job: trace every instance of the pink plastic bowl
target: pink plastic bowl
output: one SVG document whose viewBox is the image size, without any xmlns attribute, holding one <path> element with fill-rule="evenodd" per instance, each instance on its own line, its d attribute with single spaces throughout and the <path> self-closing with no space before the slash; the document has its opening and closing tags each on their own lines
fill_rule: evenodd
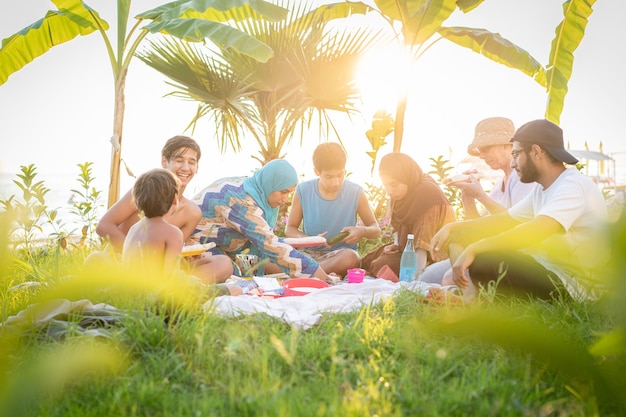
<svg viewBox="0 0 626 417">
<path fill-rule="evenodd" d="M 347 272 L 347 282 L 350 283 L 362 283 L 366 272 L 364 269 L 357 268 L 353 268 L 355 269 L 349 269 Z"/>
</svg>

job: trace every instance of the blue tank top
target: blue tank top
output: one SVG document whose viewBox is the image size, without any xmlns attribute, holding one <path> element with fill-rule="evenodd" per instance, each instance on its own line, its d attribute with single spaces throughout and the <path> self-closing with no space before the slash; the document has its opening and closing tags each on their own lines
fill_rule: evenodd
<svg viewBox="0 0 626 417">
<path fill-rule="evenodd" d="M 304 233 L 310 236 L 317 235 L 326 231 L 328 232 L 326 236 L 330 237 L 340 232 L 343 227 L 356 225 L 359 200 L 362 192 L 362 187 L 347 180 L 344 181 L 340 190 L 335 198 L 330 200 L 323 198 L 320 194 L 318 186 L 319 178 L 317 178 L 298 185 L 296 192 L 302 207 L 303 217 L 303 225 L 302 229 Z M 332 246 L 330 250 L 334 250 L 347 247 L 357 250 L 358 244 L 347 244 L 340 242 Z"/>
</svg>

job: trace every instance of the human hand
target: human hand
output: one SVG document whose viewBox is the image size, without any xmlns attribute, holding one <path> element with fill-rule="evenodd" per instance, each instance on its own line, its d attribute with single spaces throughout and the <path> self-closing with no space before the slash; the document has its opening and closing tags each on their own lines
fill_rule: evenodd
<svg viewBox="0 0 626 417">
<path fill-rule="evenodd" d="M 448 247 L 450 235 L 452 225 L 451 223 L 444 226 L 435 234 L 431 240 L 430 245 L 430 250 L 431 256 L 433 260 L 438 261 L 443 260 L 448 258 Z"/>
<path fill-rule="evenodd" d="M 467 175 L 474 175 L 479 174 L 479 171 L 477 169 L 473 168 L 473 169 L 466 170 L 462 172 L 462 174 Z"/>
<path fill-rule="evenodd" d="M 334 235 L 327 238 L 326 241 L 326 247 L 330 247 L 335 244 L 340 242 L 345 241 L 345 239 L 349 233 L 350 232 L 346 231 L 342 230 L 342 231 Z"/>
<path fill-rule="evenodd" d="M 470 197 L 476 199 L 480 195 L 484 193 L 481 183 L 477 180 L 475 176 L 469 174 L 469 181 L 457 182 L 449 184 L 456 187 L 460 189 L 464 197 Z"/>
<path fill-rule="evenodd" d="M 467 183 L 476 182 L 484 175 L 475 169 L 465 171 L 461 174 L 448 177 L 442 179 L 442 184 L 449 186 L 453 186 L 460 187 L 467 184 Z"/>
<path fill-rule="evenodd" d="M 354 244 L 358 243 L 361 239 L 363 235 L 362 230 L 360 227 L 356 226 L 349 226 L 351 227 L 346 227 L 341 231 L 344 232 L 348 232 L 348 235 L 342 241 L 348 244 Z"/>
<path fill-rule="evenodd" d="M 469 287 L 471 283 L 470 278 L 467 272 L 469 267 L 473 263 L 475 256 L 467 247 L 459 256 L 452 266 L 452 280 L 459 288 L 464 289 Z"/>
<path fill-rule="evenodd" d="M 395 245 L 391 244 L 393 245 L 388 245 L 384 247 L 384 253 L 387 254 L 395 254 L 399 253 L 401 248 L 397 245 Z"/>
</svg>

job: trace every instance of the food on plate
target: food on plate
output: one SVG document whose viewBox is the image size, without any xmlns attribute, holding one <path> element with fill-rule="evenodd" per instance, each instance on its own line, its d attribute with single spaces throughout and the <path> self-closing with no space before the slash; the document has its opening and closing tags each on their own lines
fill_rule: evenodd
<svg viewBox="0 0 626 417">
<path fill-rule="evenodd" d="M 329 245 L 332 245 L 342 240 L 349 235 L 349 231 L 343 231 L 326 239 L 326 243 Z"/>
<path fill-rule="evenodd" d="M 459 183 L 467 182 L 471 182 L 472 177 L 469 175 L 460 174 L 462 175 L 457 175 L 449 177 L 443 178 L 441 182 L 445 185 L 453 185 Z"/>
<path fill-rule="evenodd" d="M 199 255 L 212 248 L 216 246 L 214 242 L 210 242 L 205 244 L 197 244 L 185 246 L 184 245 L 181 251 L 181 255 L 184 257 L 193 256 Z"/>
<path fill-rule="evenodd" d="M 306 236 L 308 237 L 290 238 L 284 238 L 284 242 L 294 247 L 309 247 L 318 246 L 326 244 L 326 238 L 319 236 Z"/>
<path fill-rule="evenodd" d="M 445 185 L 453 185 L 461 183 L 469 183 L 475 180 L 480 179 L 483 175 L 480 173 L 474 173 L 470 174 L 464 174 L 456 175 L 448 177 L 442 179 L 442 183 Z"/>
</svg>

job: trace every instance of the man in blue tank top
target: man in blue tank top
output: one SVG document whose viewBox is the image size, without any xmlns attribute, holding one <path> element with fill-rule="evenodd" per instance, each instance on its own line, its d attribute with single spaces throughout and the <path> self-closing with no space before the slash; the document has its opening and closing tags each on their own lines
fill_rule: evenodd
<svg viewBox="0 0 626 417">
<path fill-rule="evenodd" d="M 307 252 L 316 259 L 327 273 L 333 272 L 344 277 L 348 269 L 360 267 L 360 257 L 357 251 L 359 241 L 364 238 L 377 238 L 380 234 L 380 229 L 361 186 L 345 179 L 346 153 L 341 144 L 330 142 L 318 145 L 313 154 L 314 171 L 318 178 L 307 181 L 297 186 L 285 231 L 287 237 L 323 236 L 329 238 L 344 232 L 348 233 L 344 237 L 329 245 L 315 247 Z M 361 221 L 357 226 L 357 216 Z"/>
</svg>

